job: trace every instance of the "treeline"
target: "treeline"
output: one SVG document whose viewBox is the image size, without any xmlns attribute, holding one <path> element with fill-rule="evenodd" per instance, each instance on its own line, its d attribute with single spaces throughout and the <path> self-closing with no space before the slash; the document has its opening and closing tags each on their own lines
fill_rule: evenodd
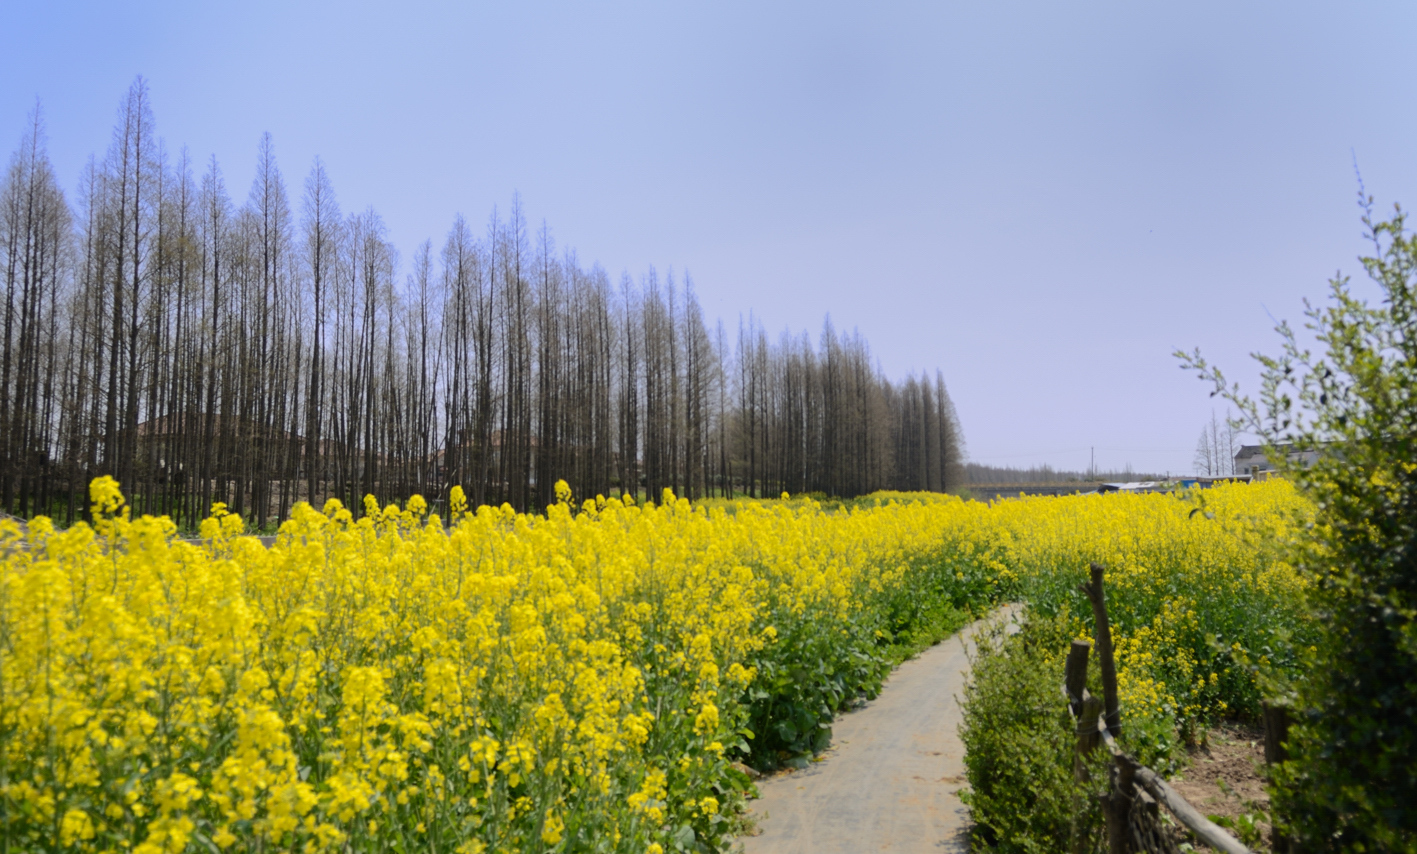
<svg viewBox="0 0 1417 854">
<path fill-rule="evenodd" d="M 113 474 L 139 512 L 165 513 L 190 526 L 220 500 L 258 526 L 283 518 L 296 501 L 338 498 L 358 512 L 364 494 L 393 501 L 418 492 L 436 501 L 460 484 L 473 502 L 532 508 L 554 501 L 553 482 L 564 477 L 578 496 L 640 494 L 656 500 L 665 487 L 687 497 L 819 492 L 848 497 L 881 488 L 946 490 L 957 482 L 962 440 L 941 376 L 886 380 L 859 335 L 838 335 L 828 321 L 819 340 L 784 335 L 775 342 L 751 319 L 731 334 L 705 321 L 689 276 L 610 277 L 556 247 L 545 225 L 530 233 L 519 202 L 477 231 L 458 216 L 439 249 L 425 241 L 400 278 L 400 259 L 377 212 L 342 213 L 325 167 L 317 160 L 292 201 L 267 134 L 258 146 L 256 175 L 244 204 L 235 203 L 216 159 L 198 165 L 157 138 L 148 91 L 141 78 L 126 93 L 106 156 L 89 160 L 71 204 L 47 157 L 38 107 L 0 189 L 0 264 L 4 277 L 3 353 L 0 357 L 0 507 L 21 517 L 45 513 L 70 521 L 84 514 L 89 479 Z"/>
<path fill-rule="evenodd" d="M 1073 471 L 1055 469 L 1048 464 L 1026 467 L 994 466 L 972 462 L 962 465 L 962 483 L 998 485 L 1007 484 L 1037 484 L 1083 482 L 1125 482 L 1163 479 L 1163 475 L 1138 473 L 1127 466 L 1121 470 Z"/>
</svg>

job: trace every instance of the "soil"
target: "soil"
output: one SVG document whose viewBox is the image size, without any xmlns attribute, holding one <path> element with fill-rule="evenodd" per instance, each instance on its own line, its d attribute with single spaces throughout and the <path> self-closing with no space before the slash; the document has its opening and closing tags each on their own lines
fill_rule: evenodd
<svg viewBox="0 0 1417 854">
<path fill-rule="evenodd" d="M 1269 797 L 1265 790 L 1263 749 L 1264 733 L 1262 727 L 1236 723 L 1226 723 L 1211 729 L 1202 744 L 1190 751 L 1188 767 L 1169 781 L 1172 787 L 1199 811 L 1223 826 L 1254 850 L 1269 850 Z M 1251 822 L 1261 835 L 1259 843 L 1235 829 Z M 1192 841 L 1198 851 L 1211 849 Z"/>
</svg>

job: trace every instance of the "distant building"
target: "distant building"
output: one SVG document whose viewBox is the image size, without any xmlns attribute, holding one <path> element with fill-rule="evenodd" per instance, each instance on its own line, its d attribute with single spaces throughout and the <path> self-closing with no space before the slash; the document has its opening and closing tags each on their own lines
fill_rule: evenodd
<svg viewBox="0 0 1417 854">
<path fill-rule="evenodd" d="M 1098 484 L 1097 493 L 1122 492 L 1155 492 L 1166 491 L 1165 485 L 1157 481 L 1143 481 L 1141 482 L 1122 482 L 1104 483 Z"/>
<path fill-rule="evenodd" d="M 1265 454 L 1263 445 L 1243 445 L 1235 457 L 1235 472 L 1240 475 L 1254 476 L 1275 470 L 1275 466 L 1270 461 Z M 1283 444 L 1276 447 L 1283 451 L 1290 462 L 1298 462 L 1305 466 L 1314 464 L 1318 456 L 1317 451 L 1304 451 L 1292 450 L 1292 445 Z"/>
<path fill-rule="evenodd" d="M 1212 487 L 1218 484 L 1237 482 L 1246 482 L 1250 481 L 1250 475 L 1217 476 L 1219 477 L 1201 476 L 1177 479 L 1176 484 L 1184 489 L 1198 488 L 1203 489 Z"/>
</svg>

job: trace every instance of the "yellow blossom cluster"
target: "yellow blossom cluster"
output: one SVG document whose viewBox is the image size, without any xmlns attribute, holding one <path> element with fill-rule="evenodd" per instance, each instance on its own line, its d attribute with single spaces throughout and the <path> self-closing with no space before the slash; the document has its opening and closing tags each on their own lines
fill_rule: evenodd
<svg viewBox="0 0 1417 854">
<path fill-rule="evenodd" d="M 763 650 L 778 647 L 776 630 L 833 641 L 870 603 L 871 591 L 897 586 L 911 557 L 933 547 L 950 519 L 917 502 L 846 514 L 754 503 L 709 511 L 667 494 L 659 506 L 598 498 L 573 507 L 565 489 L 543 517 L 483 506 L 471 512 L 455 488 L 448 520 L 429 515 L 421 498 L 402 508 L 367 502 L 359 519 L 334 500 L 320 510 L 299 504 L 270 549 L 240 534 L 242 522 L 218 504 L 196 542 L 180 540 L 167 518 L 129 518 L 117 483 L 104 477 L 92 484 L 94 523 L 58 532 L 46 519 L 0 524 L 0 829 L 10 850 L 177 852 L 211 850 L 642 850 L 697 839 L 717 847 L 728 830 L 722 808 L 734 752 L 746 748 L 747 692 Z"/>
<path fill-rule="evenodd" d="M 1091 608 L 1078 587 L 1087 577 L 1090 562 L 1103 563 L 1109 615 L 1115 642 L 1122 716 L 1155 741 L 1151 752 L 1166 753 L 1177 724 L 1184 730 L 1228 714 L 1258 712 L 1259 695 L 1251 665 L 1264 656 L 1284 655 L 1311 628 L 1301 604 L 1306 582 L 1286 559 L 1313 519 L 1312 505 L 1287 481 L 1278 479 L 1254 484 L 1234 483 L 1192 492 L 1011 499 L 993 504 L 958 549 L 974 549 L 1014 586 L 1009 593 L 1049 616 L 1065 611 L 1073 617 L 1080 637 L 1092 632 Z"/>
<path fill-rule="evenodd" d="M 731 763 L 768 744 L 816 746 L 816 731 L 850 695 L 875 690 L 888 666 L 879 650 L 919 617 L 921 601 L 946 600 L 961 608 L 1022 595 L 1039 608 L 1077 608 L 1072 588 L 1093 559 L 1108 564 L 1126 702 L 1139 712 L 1178 716 L 1216 707 L 1228 690 L 1203 634 L 1239 641 L 1299 584 L 1268 544 L 1290 531 L 1301 504 L 1283 484 L 1212 490 L 1205 503 L 1161 495 L 1004 501 L 988 505 L 948 497 L 890 495 L 831 511 L 810 500 L 693 505 L 666 492 L 659 505 L 595 498 L 575 506 L 563 485 L 546 515 L 518 514 L 508 507 L 470 509 L 454 487 L 448 520 L 429 514 L 422 498 L 386 508 L 367 498 L 359 518 L 337 502 L 297 506 L 271 548 L 241 535 L 241 521 L 218 504 L 196 542 L 180 540 L 167 518 L 129 518 L 117 483 L 102 477 L 91 485 L 95 522 L 59 532 L 44 518 L 0 525 L 0 829 L 8 849 L 139 852 L 304 850 L 645 851 L 724 847 L 741 790 Z"/>
</svg>

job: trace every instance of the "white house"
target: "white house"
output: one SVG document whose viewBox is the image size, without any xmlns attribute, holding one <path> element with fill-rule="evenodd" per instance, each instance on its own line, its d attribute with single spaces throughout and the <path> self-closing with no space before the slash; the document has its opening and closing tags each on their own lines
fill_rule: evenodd
<svg viewBox="0 0 1417 854">
<path fill-rule="evenodd" d="M 1235 472 L 1240 475 L 1253 476 L 1260 473 L 1275 470 L 1265 454 L 1263 445 L 1243 445 L 1235 457 Z M 1305 466 L 1313 464 L 1317 459 L 1318 455 L 1316 451 L 1305 451 L 1289 450 L 1293 447 L 1287 443 L 1277 447 L 1285 452 L 1287 459 L 1292 462 L 1298 462 Z"/>
</svg>

